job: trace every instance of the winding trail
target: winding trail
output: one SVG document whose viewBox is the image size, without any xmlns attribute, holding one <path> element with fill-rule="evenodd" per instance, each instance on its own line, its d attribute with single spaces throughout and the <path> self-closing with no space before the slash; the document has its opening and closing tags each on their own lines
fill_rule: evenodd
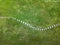
<svg viewBox="0 0 60 45">
<path fill-rule="evenodd" d="M 45 28 L 40 28 L 32 26 L 32 25 L 21 20 L 13 17 L 6 17 L 2 16 L 1 18 L 0 16 L 0 20 L 2 17 L 2 19 L 6 19 L 4 18 L 15 20 L 21 23 L 34 30 L 38 30 L 42 31 L 47 30 L 60 26 L 60 23 L 49 26 Z"/>
</svg>

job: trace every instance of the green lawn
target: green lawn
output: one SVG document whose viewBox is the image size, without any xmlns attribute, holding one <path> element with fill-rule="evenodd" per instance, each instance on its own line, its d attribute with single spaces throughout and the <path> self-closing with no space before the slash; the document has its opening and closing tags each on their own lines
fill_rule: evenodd
<svg viewBox="0 0 60 45">
<path fill-rule="evenodd" d="M 28 23 L 32 25 L 38 27 L 36 26 L 41 27 L 47 27 L 54 24 L 60 23 L 60 2 L 52 2 L 55 0 L 49 0 L 51 1 L 46 2 L 46 0 L 0 0 L 0 16 L 14 17 Z M 0 45 L 60 45 L 60 26 L 49 30 L 44 31 L 40 31 L 34 30 L 21 23 L 16 21 L 17 20 L 7 19 L 0 19 Z M 59 0 L 56 0 L 57 1 Z"/>
</svg>

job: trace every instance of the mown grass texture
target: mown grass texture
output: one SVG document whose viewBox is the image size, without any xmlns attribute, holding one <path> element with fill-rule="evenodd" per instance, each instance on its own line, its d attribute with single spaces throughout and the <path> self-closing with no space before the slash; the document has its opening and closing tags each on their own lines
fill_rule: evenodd
<svg viewBox="0 0 60 45">
<path fill-rule="evenodd" d="M 47 0 L 0 0 L 0 16 L 15 17 L 16 18 L 24 21 L 31 24 L 31 25 L 41 27 L 47 27 L 54 24 L 59 23 L 60 23 L 60 2 L 53 2 L 54 0 L 50 2 L 44 2 Z M 26 26 L 21 23 L 17 22 L 16 20 L 8 19 L 0 19 L 0 45 L 60 45 L 60 34 L 59 36 L 60 32 L 60 27 L 56 27 L 56 28 L 44 31 L 39 31 L 31 29 L 30 28 Z"/>
</svg>

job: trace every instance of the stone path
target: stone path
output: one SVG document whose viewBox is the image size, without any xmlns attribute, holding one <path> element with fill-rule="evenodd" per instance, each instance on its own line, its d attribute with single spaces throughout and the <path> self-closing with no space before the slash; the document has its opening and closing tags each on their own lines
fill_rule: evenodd
<svg viewBox="0 0 60 45">
<path fill-rule="evenodd" d="M 2 17 L 4 16 L 0 17 L 1 18 L 5 19 L 4 18 L 15 20 L 16 20 L 16 21 L 21 23 L 34 30 L 38 30 L 42 31 L 47 30 L 60 26 L 60 23 L 49 26 L 45 28 L 41 28 L 32 26 L 32 25 L 21 20 L 13 17 Z"/>
</svg>

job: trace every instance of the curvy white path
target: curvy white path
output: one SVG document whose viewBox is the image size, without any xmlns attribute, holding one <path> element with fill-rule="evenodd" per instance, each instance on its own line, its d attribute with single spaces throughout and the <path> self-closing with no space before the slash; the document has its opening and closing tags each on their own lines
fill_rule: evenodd
<svg viewBox="0 0 60 45">
<path fill-rule="evenodd" d="M 0 18 L 5 19 L 5 18 L 15 20 L 27 26 L 28 27 L 33 29 L 34 30 L 38 30 L 42 31 L 43 30 L 47 30 L 60 26 L 60 22 L 59 24 L 55 24 L 51 26 L 49 26 L 45 28 L 40 28 L 32 26 L 32 25 L 21 20 L 13 17 L 2 17 L 4 16 L 0 17 Z"/>
</svg>

